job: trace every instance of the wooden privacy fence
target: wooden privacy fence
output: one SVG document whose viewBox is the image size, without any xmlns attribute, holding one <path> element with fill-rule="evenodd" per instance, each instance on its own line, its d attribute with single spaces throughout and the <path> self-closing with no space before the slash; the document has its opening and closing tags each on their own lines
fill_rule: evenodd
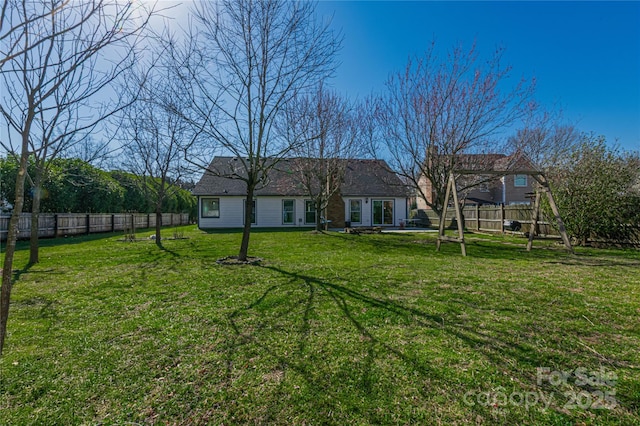
<svg viewBox="0 0 640 426">
<path fill-rule="evenodd" d="M 464 227 L 469 230 L 493 232 L 499 232 L 510 231 L 512 227 L 505 225 L 514 221 L 520 222 L 522 226 L 520 232 L 529 232 L 533 210 L 533 206 L 527 205 L 505 205 L 489 206 L 467 205 L 462 210 L 462 214 L 464 218 Z M 538 220 L 537 225 L 537 235 L 559 236 L 558 231 L 546 220 Z M 439 227 L 439 218 L 433 210 L 421 210 L 419 214 L 427 217 L 432 227 Z M 445 227 L 452 228 L 456 228 L 455 219 L 455 210 L 450 208 L 447 212 Z"/>
<path fill-rule="evenodd" d="M 61 213 L 55 214 L 41 213 L 38 221 L 40 238 L 68 236 L 95 233 L 124 231 L 132 228 L 139 229 L 156 227 L 156 214 L 127 213 L 111 214 L 93 214 Z M 188 213 L 162 213 L 162 226 L 175 226 L 190 224 Z M 19 239 L 26 239 L 30 238 L 31 218 L 31 213 L 22 213 L 19 222 Z M 6 240 L 10 216 L 3 213 L 0 217 L 0 241 Z"/>
</svg>

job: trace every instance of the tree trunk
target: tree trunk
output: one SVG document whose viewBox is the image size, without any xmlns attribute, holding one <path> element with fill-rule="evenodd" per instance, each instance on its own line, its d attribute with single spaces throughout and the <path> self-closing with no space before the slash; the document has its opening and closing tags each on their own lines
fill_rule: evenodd
<svg viewBox="0 0 640 426">
<path fill-rule="evenodd" d="M 42 173 L 39 165 L 36 165 L 36 170 L 34 180 L 32 200 L 31 222 L 30 235 L 30 253 L 29 264 L 32 265 L 39 262 L 39 219 L 41 199 L 42 189 Z"/>
<path fill-rule="evenodd" d="M 13 260 L 15 252 L 19 228 L 18 229 L 20 216 L 24 203 L 24 187 L 27 169 L 27 163 L 28 157 L 26 148 L 24 147 L 16 180 L 15 193 L 15 201 L 9 225 L 5 253 L 5 258 L 2 273 L 2 283 L 0 289 L 0 356 L 2 355 L 6 334 L 10 302 L 10 296 L 12 288 L 12 280 Z"/>
<path fill-rule="evenodd" d="M 244 224 L 242 240 L 240 250 L 238 257 L 238 261 L 247 261 L 248 250 L 251 228 L 251 219 L 253 208 L 252 209 L 253 204 L 252 201 L 255 188 L 255 185 L 247 183 L 247 198 L 245 204 Z"/>
<path fill-rule="evenodd" d="M 319 232 L 323 230 L 322 218 L 322 214 L 321 205 L 322 205 L 321 201 L 316 201 L 318 202 L 314 202 L 316 211 L 316 231 L 320 231 Z"/>
<path fill-rule="evenodd" d="M 162 211 L 161 206 L 157 206 L 156 209 L 155 214 L 156 218 L 155 231 L 155 240 L 156 244 L 158 247 L 162 247 L 161 235 L 162 219 Z"/>
</svg>

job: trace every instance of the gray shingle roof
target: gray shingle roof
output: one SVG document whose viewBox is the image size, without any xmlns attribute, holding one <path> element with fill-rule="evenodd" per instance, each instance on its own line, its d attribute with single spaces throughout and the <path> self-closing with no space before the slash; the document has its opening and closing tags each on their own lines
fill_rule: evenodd
<svg viewBox="0 0 640 426">
<path fill-rule="evenodd" d="M 346 162 L 345 176 L 341 188 L 341 196 L 396 197 L 406 197 L 409 193 L 398 177 L 383 160 L 351 159 L 352 160 L 341 160 Z M 215 157 L 193 191 L 193 195 L 202 196 L 246 195 L 246 185 L 244 181 L 230 176 L 247 176 L 243 172 L 242 159 L 234 157 Z M 282 159 L 269 173 L 267 185 L 256 190 L 255 196 L 303 196 L 307 195 L 296 167 L 296 163 L 305 160 L 298 158 Z"/>
<path fill-rule="evenodd" d="M 456 164 L 455 169 L 459 170 L 463 169 L 467 170 L 488 171 L 503 171 L 507 172 L 511 170 L 534 170 L 534 167 L 529 159 L 520 154 L 508 155 L 497 153 L 485 153 L 481 154 L 460 154 L 456 156 Z M 443 156 L 448 162 L 448 156 Z"/>
</svg>

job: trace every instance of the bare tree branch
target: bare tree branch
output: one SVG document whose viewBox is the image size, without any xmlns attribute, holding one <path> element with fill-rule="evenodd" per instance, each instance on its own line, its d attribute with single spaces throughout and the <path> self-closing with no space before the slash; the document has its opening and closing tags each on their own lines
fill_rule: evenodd
<svg viewBox="0 0 640 426">
<path fill-rule="evenodd" d="M 292 147 L 286 137 L 278 132 L 276 124 L 285 107 L 297 94 L 311 89 L 320 81 L 332 75 L 335 67 L 334 56 L 340 44 L 326 25 L 318 24 L 314 18 L 314 4 L 310 2 L 285 2 L 274 0 L 224 0 L 217 3 L 196 3 L 191 35 L 195 41 L 196 51 L 184 74 L 192 83 L 193 95 L 190 119 L 203 129 L 203 134 L 218 148 L 237 157 L 238 168 L 227 177 L 243 180 L 247 186 L 247 200 L 251 200 L 257 186 L 266 182 L 269 170 L 277 165 L 278 160 L 289 154 Z M 241 260 L 246 259 L 250 232 L 251 202 L 246 202 L 244 231 L 239 256 Z M 209 174 L 222 172 L 207 169 L 207 164 L 200 164 Z"/>
<path fill-rule="evenodd" d="M 0 354 L 4 343 L 12 282 L 12 267 L 18 228 L 18 220 L 24 204 L 24 188 L 29 155 L 36 158 L 36 176 L 32 177 L 35 188 L 32 221 L 38 224 L 39 203 L 37 199 L 47 159 L 57 155 L 71 144 L 84 140 L 84 135 L 107 117 L 128 103 L 122 98 L 97 107 L 89 102 L 96 95 L 105 91 L 135 60 L 135 47 L 153 11 L 115 0 L 97 0 L 82 2 L 69 2 L 57 0 L 11 1 L 3 4 L 1 25 L 10 25 L 9 30 L 0 33 L 7 50 L 2 52 L 0 114 L 8 125 L 8 139 L 1 144 L 9 152 L 20 153 L 20 164 L 15 189 L 16 198 L 8 232 L 0 304 Z M 37 226 L 32 226 L 32 232 L 31 263 L 38 262 Z"/>
<path fill-rule="evenodd" d="M 322 230 L 321 216 L 328 216 L 325 211 L 332 197 L 338 195 L 344 179 L 348 160 L 360 155 L 363 151 L 358 125 L 355 120 L 355 108 L 346 101 L 320 84 L 314 92 L 296 97 L 286 107 L 286 119 L 282 126 L 293 146 L 291 153 L 296 156 L 291 165 L 298 174 L 307 194 L 313 202 L 316 219 L 316 230 Z"/>
<path fill-rule="evenodd" d="M 424 56 L 409 61 L 405 70 L 392 75 L 387 82 L 387 92 L 379 101 L 377 111 L 384 144 L 391 158 L 390 165 L 409 183 L 417 189 L 419 197 L 439 214 L 445 201 L 445 191 L 449 172 L 457 167 L 460 161 L 485 161 L 486 157 L 479 155 L 472 157 L 468 155 L 494 152 L 498 149 L 497 136 L 523 116 L 524 111 L 534 86 L 523 79 L 509 91 L 504 92 L 504 86 L 511 73 L 510 68 L 501 65 L 501 50 L 497 50 L 492 58 L 484 64 L 480 62 L 474 46 L 468 51 L 456 46 L 445 59 L 437 56 L 434 43 Z M 481 182 L 467 182 L 467 187 Z M 483 168 L 484 164 L 476 164 L 477 169 Z"/>
<path fill-rule="evenodd" d="M 562 112 L 558 110 L 545 110 L 536 104 L 532 104 L 524 120 L 523 127 L 517 130 L 516 134 L 508 139 L 508 147 L 513 153 L 514 157 L 524 156 L 540 170 L 547 170 L 569 155 L 579 142 L 580 134 L 572 124 L 562 122 Z"/>
<path fill-rule="evenodd" d="M 175 40 L 168 32 L 163 38 L 163 46 L 156 55 L 157 61 L 152 59 L 150 64 L 144 63 L 128 76 L 128 86 L 123 89 L 139 94 L 137 102 L 125 109 L 121 120 L 120 135 L 123 148 L 123 165 L 138 178 L 140 184 L 148 193 L 148 200 L 153 206 L 156 217 L 156 244 L 161 247 L 162 206 L 166 199 L 179 187 L 173 184 L 181 179 L 186 170 L 184 166 L 184 153 L 195 144 L 201 133 L 201 129 L 193 128 L 180 111 L 188 109 L 189 97 L 187 89 L 182 80 L 175 74 L 180 65 L 177 61 Z"/>
</svg>

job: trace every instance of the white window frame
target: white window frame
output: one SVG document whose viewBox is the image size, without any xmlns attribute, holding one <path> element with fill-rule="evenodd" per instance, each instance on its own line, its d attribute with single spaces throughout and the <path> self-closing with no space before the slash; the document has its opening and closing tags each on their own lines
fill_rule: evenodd
<svg viewBox="0 0 640 426">
<path fill-rule="evenodd" d="M 295 210 L 296 204 L 295 199 L 283 199 L 282 202 L 282 224 L 285 225 L 295 225 Z M 288 212 L 285 208 L 285 203 L 290 203 L 288 202 L 292 203 L 291 217 L 291 221 L 289 222 L 285 221 L 285 213 Z"/>
<path fill-rule="evenodd" d="M 353 224 L 361 224 L 362 222 L 362 204 L 363 204 L 361 199 L 351 199 L 349 202 L 349 221 Z M 354 221 L 352 216 L 353 212 L 357 211 L 352 209 L 352 204 L 353 202 L 357 202 L 359 206 L 359 210 L 357 212 L 359 213 L 360 219 L 359 221 Z"/>
<path fill-rule="evenodd" d="M 315 202 L 312 200 L 305 200 L 304 203 L 305 203 L 304 210 L 304 223 L 307 225 L 316 224 L 317 218 L 317 212 L 315 206 Z M 310 223 L 307 219 L 307 214 L 312 212 L 311 211 L 307 209 L 310 204 L 313 208 L 314 220 Z"/>
<path fill-rule="evenodd" d="M 395 222 L 395 199 L 371 199 L 371 211 L 372 225 L 377 226 L 392 226 Z M 382 217 L 382 223 L 375 223 L 375 206 L 374 208 L 376 202 L 382 202 L 382 211 L 381 209 Z M 391 223 L 385 223 L 385 210 L 386 212 L 385 205 L 386 203 L 390 203 L 391 211 Z"/>
<path fill-rule="evenodd" d="M 524 174 L 517 174 L 515 175 L 514 176 L 514 187 L 527 187 L 528 183 L 528 175 Z M 519 184 L 518 182 L 520 178 L 520 180 L 524 179 L 524 184 Z"/>
</svg>

